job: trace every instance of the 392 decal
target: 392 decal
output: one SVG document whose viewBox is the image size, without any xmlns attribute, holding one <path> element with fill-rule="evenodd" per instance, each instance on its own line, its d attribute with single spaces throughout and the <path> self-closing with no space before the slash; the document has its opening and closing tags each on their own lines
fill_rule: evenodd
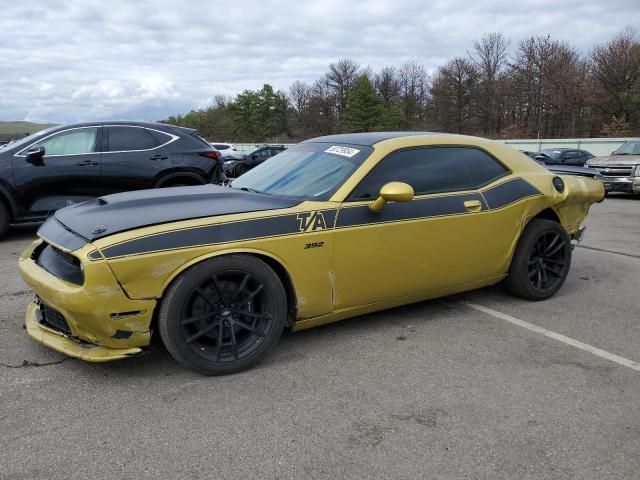
<svg viewBox="0 0 640 480">
<path fill-rule="evenodd" d="M 322 242 L 317 242 L 309 243 L 305 244 L 304 249 L 316 248 L 323 247 L 325 243 L 324 241 L 320 241 Z"/>
</svg>

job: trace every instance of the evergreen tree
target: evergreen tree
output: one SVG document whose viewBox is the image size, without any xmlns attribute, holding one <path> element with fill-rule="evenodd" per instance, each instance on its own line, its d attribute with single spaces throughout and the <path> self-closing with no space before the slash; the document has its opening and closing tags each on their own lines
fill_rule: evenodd
<svg viewBox="0 0 640 480">
<path fill-rule="evenodd" d="M 350 132 L 363 132 L 381 130 L 383 127 L 383 115 L 382 101 L 369 79 L 366 75 L 362 75 L 357 81 L 347 95 L 346 104 L 344 112 L 344 130 Z"/>
</svg>

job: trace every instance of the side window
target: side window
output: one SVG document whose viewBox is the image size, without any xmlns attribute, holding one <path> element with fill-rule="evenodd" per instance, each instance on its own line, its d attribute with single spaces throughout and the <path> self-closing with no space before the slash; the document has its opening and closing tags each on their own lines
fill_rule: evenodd
<svg viewBox="0 0 640 480">
<path fill-rule="evenodd" d="M 131 127 L 108 127 L 108 151 L 113 152 L 122 151 L 143 150 L 152 149 L 160 144 L 145 128 Z"/>
<path fill-rule="evenodd" d="M 81 128 L 62 132 L 46 139 L 38 144 L 44 146 L 46 156 L 57 155 L 77 155 L 96 152 L 96 146 L 98 135 L 98 128 Z"/>
<path fill-rule="evenodd" d="M 154 130 L 150 130 L 146 129 L 146 130 L 154 139 L 156 143 L 156 147 L 158 145 L 163 145 L 167 143 L 172 140 L 172 137 L 168 134 Z"/>
<path fill-rule="evenodd" d="M 398 181 L 407 183 L 413 187 L 416 195 L 420 195 L 453 191 L 467 190 L 479 187 L 504 175 L 509 171 L 486 153 L 478 149 L 459 147 L 426 147 L 399 151 L 391 154 L 381 161 L 356 188 L 350 196 L 350 200 L 377 198 L 382 185 L 392 181 Z"/>
<path fill-rule="evenodd" d="M 218 150 L 224 150 L 228 148 L 230 148 L 226 145 L 220 144 L 213 144 L 213 147 L 217 149 Z"/>
<path fill-rule="evenodd" d="M 376 198 L 382 186 L 390 181 L 398 181 L 407 183 L 413 187 L 416 195 L 443 192 L 454 190 L 463 190 L 471 188 L 471 179 L 465 166 L 463 158 L 455 153 L 453 148 L 431 147 L 433 148 L 418 148 L 394 152 L 381 161 L 355 189 L 350 196 L 350 200 Z"/>
<path fill-rule="evenodd" d="M 471 177 L 473 187 L 477 188 L 485 185 L 509 173 L 505 167 L 484 151 L 472 148 L 454 148 L 457 152 L 463 159 Z"/>
</svg>

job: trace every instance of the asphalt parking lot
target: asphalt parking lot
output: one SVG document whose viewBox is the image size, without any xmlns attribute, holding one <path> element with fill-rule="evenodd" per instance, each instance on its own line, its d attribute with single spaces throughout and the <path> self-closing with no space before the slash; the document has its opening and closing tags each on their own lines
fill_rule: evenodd
<svg viewBox="0 0 640 480">
<path fill-rule="evenodd" d="M 421 303 L 283 337 L 274 355 L 254 370 L 233 376 L 209 378 L 179 368 L 159 344 L 144 356 L 108 364 L 88 364 L 59 355 L 29 340 L 22 326 L 24 309 L 31 297 L 18 275 L 17 256 L 36 234 L 33 228 L 16 229 L 0 246 L 0 479 L 62 478 L 481 478 L 485 479 L 640 478 L 640 369 L 633 368 L 640 359 L 640 198 L 614 196 L 591 208 L 584 244 L 574 251 L 573 265 L 566 284 L 555 298 L 538 304 L 511 298 L 498 286 L 447 299 Z"/>
</svg>

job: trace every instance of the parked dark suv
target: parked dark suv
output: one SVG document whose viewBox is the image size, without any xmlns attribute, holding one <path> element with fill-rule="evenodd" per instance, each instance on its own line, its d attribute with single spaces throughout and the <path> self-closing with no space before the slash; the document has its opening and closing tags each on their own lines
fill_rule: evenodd
<svg viewBox="0 0 640 480">
<path fill-rule="evenodd" d="M 100 196 L 120 192 L 161 187 L 219 183 L 226 179 L 222 170 L 220 154 L 198 135 L 195 130 L 162 124 L 137 122 L 93 122 L 53 127 L 6 146 L 0 150 L 0 238 L 6 233 L 10 223 L 41 221 L 59 208 Z"/>
</svg>

